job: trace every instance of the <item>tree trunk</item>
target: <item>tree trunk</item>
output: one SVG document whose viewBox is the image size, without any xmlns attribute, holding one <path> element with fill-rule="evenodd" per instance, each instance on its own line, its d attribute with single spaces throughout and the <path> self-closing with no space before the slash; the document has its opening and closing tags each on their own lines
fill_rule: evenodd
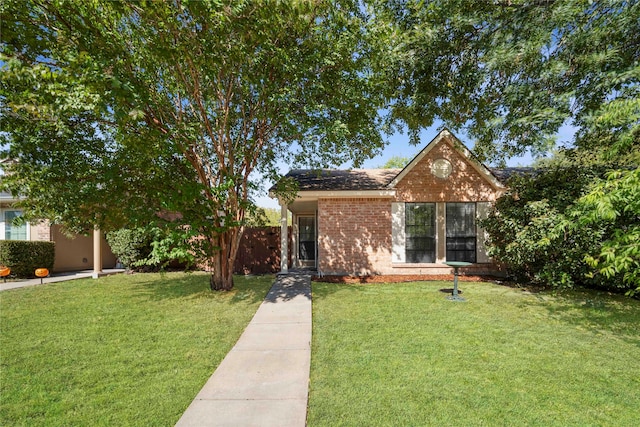
<svg viewBox="0 0 640 427">
<path fill-rule="evenodd" d="M 231 273 L 223 274 L 219 274 L 219 269 L 216 268 L 213 272 L 210 278 L 210 286 L 211 290 L 216 291 L 228 291 L 232 289 L 234 284 L 233 279 L 232 268 Z"/>
<path fill-rule="evenodd" d="M 212 239 L 214 245 L 220 249 L 215 251 L 211 258 L 211 266 L 213 270 L 210 280 L 210 289 L 216 291 L 228 291 L 233 289 L 233 269 L 242 233 L 242 228 L 232 228 L 217 236 Z"/>
</svg>

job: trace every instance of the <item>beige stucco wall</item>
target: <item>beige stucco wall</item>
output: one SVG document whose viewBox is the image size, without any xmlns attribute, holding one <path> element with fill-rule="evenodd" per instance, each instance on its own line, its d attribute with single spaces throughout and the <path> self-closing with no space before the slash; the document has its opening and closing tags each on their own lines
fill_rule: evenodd
<svg viewBox="0 0 640 427">
<path fill-rule="evenodd" d="M 35 223 L 29 223 L 30 231 L 30 241 L 51 241 L 50 225 L 45 221 Z"/>
<path fill-rule="evenodd" d="M 54 266 L 54 272 L 84 270 L 93 268 L 93 237 L 77 235 L 70 238 L 63 233 L 60 226 L 55 225 L 51 227 L 51 240 L 55 242 L 56 246 L 56 256 Z M 114 268 L 116 263 L 116 259 L 103 236 L 102 241 L 102 246 L 103 268 Z"/>
<path fill-rule="evenodd" d="M 29 240 L 34 241 L 54 241 L 56 245 L 55 253 L 54 272 L 75 271 L 89 269 L 93 269 L 93 236 L 87 236 L 75 235 L 75 237 L 68 237 L 61 231 L 61 227 L 56 225 L 52 226 L 46 221 L 29 223 Z M 116 258 L 113 254 L 103 235 L 102 242 L 102 248 L 103 268 L 114 268 L 116 263 Z M 4 200 L 0 202 L 0 209 L 11 209 L 15 200 Z"/>
</svg>

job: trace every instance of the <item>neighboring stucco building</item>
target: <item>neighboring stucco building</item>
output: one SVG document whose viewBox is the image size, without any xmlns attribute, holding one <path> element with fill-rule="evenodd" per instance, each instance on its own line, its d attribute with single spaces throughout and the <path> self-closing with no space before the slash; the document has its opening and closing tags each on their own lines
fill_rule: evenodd
<svg viewBox="0 0 640 427">
<path fill-rule="evenodd" d="M 13 225 L 12 220 L 17 216 L 22 215 L 22 211 L 14 206 L 16 199 L 6 192 L 0 192 L 0 240 L 19 240 L 42 241 L 55 241 L 55 255 L 54 272 L 74 271 L 94 269 L 94 237 L 77 235 L 70 237 L 66 236 L 59 225 L 50 225 L 45 221 L 34 223 L 26 223 L 20 226 Z M 116 259 L 105 239 L 101 235 L 101 242 L 102 268 L 114 268 L 116 264 Z"/>
<path fill-rule="evenodd" d="M 446 261 L 466 261 L 474 264 L 465 270 L 470 273 L 497 273 L 497 267 L 487 255 L 485 245 L 486 235 L 477 221 L 487 216 L 491 206 L 506 189 L 504 181 L 512 170 L 491 170 L 475 159 L 466 147 L 448 130 L 443 130 L 403 169 L 339 170 L 292 170 L 286 175 L 297 181 L 299 188 L 296 199 L 291 203 L 281 202 L 283 219 L 289 210 L 293 215 L 293 241 L 290 253 L 293 268 L 315 268 L 319 274 L 334 275 L 343 274 L 366 275 L 436 274 L 449 273 L 452 269 L 442 264 Z M 286 271 L 288 267 L 286 257 L 282 257 L 281 269 Z M 287 242 L 282 242 L 283 253 L 287 254 Z"/>
</svg>

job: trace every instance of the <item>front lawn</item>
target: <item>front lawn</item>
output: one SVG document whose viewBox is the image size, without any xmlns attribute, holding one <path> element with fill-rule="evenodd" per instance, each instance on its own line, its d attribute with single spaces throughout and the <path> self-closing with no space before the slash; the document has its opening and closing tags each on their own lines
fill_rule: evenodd
<svg viewBox="0 0 640 427">
<path fill-rule="evenodd" d="M 313 338 L 308 425 L 314 426 L 636 426 L 640 417 L 640 301 L 592 292 L 541 293 L 533 294 L 488 283 L 460 283 L 466 302 L 451 302 L 438 289 L 451 287 L 451 282 L 417 282 L 413 283 L 356 285 L 313 283 Z"/>
<path fill-rule="evenodd" d="M 235 279 L 236 289 L 227 293 L 215 293 L 208 290 L 209 276 L 202 274 L 169 273 L 164 275 L 156 274 L 117 275 L 96 280 L 86 279 L 0 292 L 0 426 L 144 425 L 167 426 L 174 425 L 217 366 L 235 343 L 262 301 L 273 281 L 271 276 Z"/>
</svg>

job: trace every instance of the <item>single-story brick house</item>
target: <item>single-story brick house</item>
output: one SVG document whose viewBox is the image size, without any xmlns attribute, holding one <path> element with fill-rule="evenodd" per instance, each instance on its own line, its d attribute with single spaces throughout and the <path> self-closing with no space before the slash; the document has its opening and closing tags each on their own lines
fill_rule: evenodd
<svg viewBox="0 0 640 427">
<path fill-rule="evenodd" d="M 448 273 L 452 270 L 442 263 L 446 261 L 465 261 L 473 263 L 465 272 L 477 274 L 496 274 L 497 268 L 485 251 L 485 231 L 479 225 L 477 221 L 487 216 L 491 206 L 506 189 L 504 180 L 517 169 L 490 169 L 477 160 L 465 146 L 449 130 L 442 130 L 404 169 L 338 170 L 292 170 L 286 176 L 295 180 L 300 187 L 295 200 L 289 203 L 280 200 L 284 228 L 288 211 L 292 212 L 293 220 L 292 247 L 288 251 L 286 239 L 281 244 L 283 254 L 291 254 L 291 264 L 282 256 L 281 270 L 287 271 L 288 267 L 316 269 L 322 275 L 366 275 L 439 274 Z"/>
</svg>

